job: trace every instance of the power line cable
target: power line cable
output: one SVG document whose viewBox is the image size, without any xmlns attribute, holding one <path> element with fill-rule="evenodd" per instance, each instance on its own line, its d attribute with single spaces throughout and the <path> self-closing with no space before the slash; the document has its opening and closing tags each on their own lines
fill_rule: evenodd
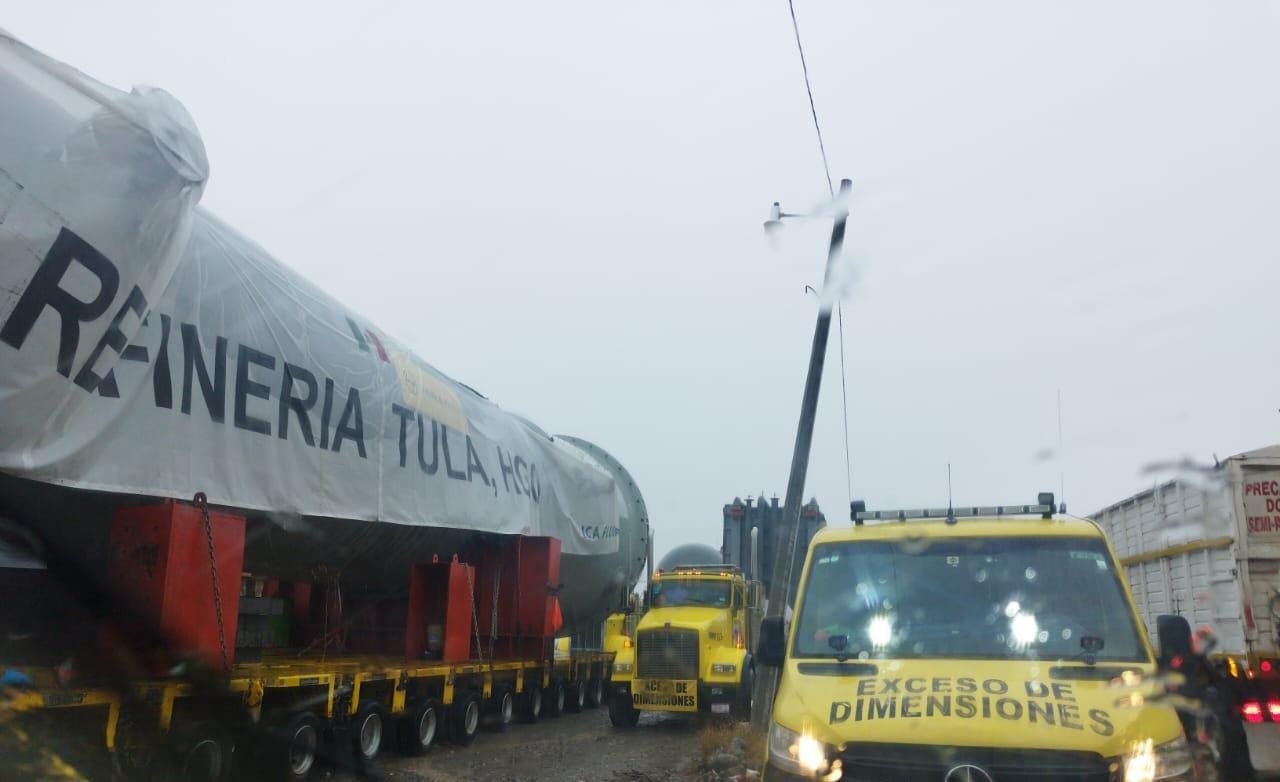
<svg viewBox="0 0 1280 782">
<path fill-rule="evenodd" d="M 789 8 L 797 45 L 813 120 L 816 132 L 830 196 L 834 197 L 834 189 L 821 129 L 812 92 L 807 64 L 799 31 L 793 0 L 788 0 Z"/>
</svg>

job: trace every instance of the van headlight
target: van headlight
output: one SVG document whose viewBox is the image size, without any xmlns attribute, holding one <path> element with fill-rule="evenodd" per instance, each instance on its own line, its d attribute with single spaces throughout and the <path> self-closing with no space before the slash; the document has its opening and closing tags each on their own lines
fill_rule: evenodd
<svg viewBox="0 0 1280 782">
<path fill-rule="evenodd" d="M 831 758 L 834 753 L 833 748 L 810 735 L 793 731 L 775 723 L 771 724 L 769 736 L 769 756 L 773 765 L 785 772 L 806 776 L 825 775 L 832 766 Z M 840 763 L 836 759 L 835 764 L 837 769 Z M 837 773 L 834 778 L 840 778 Z"/>
<path fill-rule="evenodd" d="M 1124 759 L 1125 773 L 1123 782 L 1148 782 L 1176 778 L 1188 773 L 1191 768 L 1191 755 L 1185 737 L 1180 736 L 1174 740 L 1160 745 L 1154 745 L 1151 739 L 1135 743 L 1131 751 Z"/>
</svg>

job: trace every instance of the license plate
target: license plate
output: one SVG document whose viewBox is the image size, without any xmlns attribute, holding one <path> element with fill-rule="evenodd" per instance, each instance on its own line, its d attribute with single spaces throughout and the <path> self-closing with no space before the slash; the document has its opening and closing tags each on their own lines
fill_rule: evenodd
<svg viewBox="0 0 1280 782">
<path fill-rule="evenodd" d="M 712 714 L 728 714 L 730 711 L 730 704 L 726 703 L 714 703 L 710 705 Z"/>
<path fill-rule="evenodd" d="M 663 711 L 690 712 L 697 711 L 697 680 L 673 680 L 635 679 L 632 685 L 632 694 L 633 706 L 639 709 Z"/>
</svg>

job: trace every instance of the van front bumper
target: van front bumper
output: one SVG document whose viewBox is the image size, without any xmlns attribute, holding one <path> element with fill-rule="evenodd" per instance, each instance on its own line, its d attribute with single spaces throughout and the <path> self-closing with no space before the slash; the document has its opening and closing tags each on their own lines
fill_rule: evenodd
<svg viewBox="0 0 1280 782">
<path fill-rule="evenodd" d="M 777 767 L 772 762 L 768 762 L 763 771 L 761 782 L 813 782 L 813 778 L 794 774 Z"/>
</svg>

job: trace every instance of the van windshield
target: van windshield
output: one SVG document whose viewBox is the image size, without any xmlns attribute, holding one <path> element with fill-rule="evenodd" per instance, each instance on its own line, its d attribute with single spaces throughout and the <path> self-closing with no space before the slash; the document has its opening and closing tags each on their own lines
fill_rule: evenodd
<svg viewBox="0 0 1280 782">
<path fill-rule="evenodd" d="M 797 657 L 1020 659 L 1082 660 L 1091 652 L 1097 660 L 1145 662 L 1147 655 L 1106 547 L 1099 538 L 1015 538 L 842 542 L 817 545 L 804 591 L 793 653 Z"/>
<path fill-rule="evenodd" d="M 697 579 L 678 579 L 664 578 L 654 583 L 652 595 L 654 607 L 668 607 L 692 605 L 718 607 L 728 607 L 730 600 L 730 584 L 724 581 Z"/>
</svg>

